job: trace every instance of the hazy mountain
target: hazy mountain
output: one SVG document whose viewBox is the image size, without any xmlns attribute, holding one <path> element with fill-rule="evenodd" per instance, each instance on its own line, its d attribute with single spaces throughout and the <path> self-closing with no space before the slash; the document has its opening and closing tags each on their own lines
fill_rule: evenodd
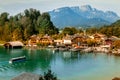
<svg viewBox="0 0 120 80">
<path fill-rule="evenodd" d="M 112 23 L 119 19 L 120 19 L 119 17 L 115 12 L 109 11 L 104 12 L 100 10 L 98 10 L 94 8 L 93 8 L 89 5 L 83 5 L 85 6 L 77 7 L 79 6 L 71 7 L 64 7 L 56 9 L 53 10 L 49 12 L 51 17 L 51 21 L 55 24 L 54 25 L 60 28 L 68 26 L 77 26 L 75 27 L 82 26 L 98 26 L 107 25 Z"/>
</svg>

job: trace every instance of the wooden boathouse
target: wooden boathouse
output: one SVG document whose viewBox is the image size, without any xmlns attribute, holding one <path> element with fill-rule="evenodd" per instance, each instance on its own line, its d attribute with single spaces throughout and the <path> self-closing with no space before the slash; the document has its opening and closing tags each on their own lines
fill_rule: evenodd
<svg viewBox="0 0 120 80">
<path fill-rule="evenodd" d="M 21 48 L 25 45 L 21 42 L 19 41 L 14 41 L 10 42 L 6 42 L 4 45 L 5 48 Z"/>
</svg>

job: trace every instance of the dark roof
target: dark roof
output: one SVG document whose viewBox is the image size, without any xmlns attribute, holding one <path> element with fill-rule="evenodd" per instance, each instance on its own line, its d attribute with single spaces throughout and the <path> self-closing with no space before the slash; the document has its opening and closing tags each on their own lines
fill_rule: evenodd
<svg viewBox="0 0 120 80">
<path fill-rule="evenodd" d="M 39 80 L 42 76 L 37 74 L 27 73 L 22 73 L 22 74 L 18 76 L 13 78 L 12 80 Z"/>
</svg>

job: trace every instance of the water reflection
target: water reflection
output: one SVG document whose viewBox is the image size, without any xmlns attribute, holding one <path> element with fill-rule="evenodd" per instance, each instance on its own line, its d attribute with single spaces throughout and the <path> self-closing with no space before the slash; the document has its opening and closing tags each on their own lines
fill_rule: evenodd
<svg viewBox="0 0 120 80">
<path fill-rule="evenodd" d="M 108 78 L 111 74 L 116 73 L 114 72 L 120 73 L 119 66 L 120 68 L 120 57 L 112 56 L 113 55 L 108 55 L 101 53 L 96 54 L 92 53 L 88 53 L 72 52 L 67 51 L 63 52 L 61 51 L 57 51 L 53 53 L 53 51 L 52 50 L 44 49 L 40 50 L 32 49 L 19 49 L 13 50 L 15 49 L 9 50 L 5 50 L 4 48 L 0 48 L 0 80 L 7 78 L 6 80 L 9 80 L 13 77 L 21 73 L 22 72 L 30 72 L 39 74 L 43 73 L 47 70 L 51 68 L 53 72 L 55 72 L 60 79 L 63 80 L 89 80 L 90 77 L 91 79 L 92 80 L 98 80 L 97 78 L 100 78 L 101 76 L 106 78 L 106 74 Z M 8 62 L 10 58 L 18 56 L 22 56 L 25 55 L 27 59 L 27 61 L 21 63 L 9 64 Z M 95 76 L 93 75 L 97 75 Z M 102 80 L 104 80 L 103 78 Z"/>
<path fill-rule="evenodd" d="M 67 52 L 63 52 L 63 57 L 66 58 L 71 58 L 71 52 L 69 52 L 65 51 Z"/>
<path fill-rule="evenodd" d="M 86 53 L 74 52 L 68 52 L 70 51 L 62 52 L 56 52 L 53 54 L 52 55 L 52 51 L 43 49 L 44 50 L 29 49 L 12 49 L 8 51 L 7 50 L 7 54 L 4 54 L 8 57 L 7 60 L 8 60 L 13 57 L 21 56 L 25 55 L 27 57 L 27 61 L 22 63 L 18 63 L 9 65 L 6 66 L 9 66 L 7 67 L 12 66 L 11 69 L 13 69 L 15 71 L 22 71 L 33 72 L 37 70 L 41 70 L 43 72 L 48 69 L 52 67 L 50 66 L 54 63 L 52 62 L 56 63 L 57 60 L 60 60 L 57 62 L 64 63 L 65 65 L 69 64 L 78 63 L 78 62 L 83 60 L 84 59 L 89 60 L 91 58 L 92 60 L 92 58 L 97 56 L 95 55 L 90 55 Z"/>
</svg>

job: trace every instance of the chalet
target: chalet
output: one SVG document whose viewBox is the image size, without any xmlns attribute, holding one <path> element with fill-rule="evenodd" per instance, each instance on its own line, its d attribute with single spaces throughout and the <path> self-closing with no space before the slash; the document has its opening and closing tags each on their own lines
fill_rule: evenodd
<svg viewBox="0 0 120 80">
<path fill-rule="evenodd" d="M 102 34 L 96 33 L 93 35 L 92 36 L 95 41 L 97 41 L 98 44 L 103 44 L 105 40 L 106 38 L 107 40 L 107 36 Z"/>
<path fill-rule="evenodd" d="M 14 41 L 10 42 L 7 42 L 4 44 L 5 48 L 21 48 L 25 45 L 21 42 L 19 41 Z"/>
<path fill-rule="evenodd" d="M 28 46 L 37 46 L 37 43 L 44 44 L 48 44 L 48 45 L 53 43 L 54 40 L 50 37 L 51 36 L 46 35 L 42 37 L 40 37 L 36 35 L 32 35 L 30 38 L 30 40 L 28 42 Z"/>
<path fill-rule="evenodd" d="M 80 46 L 82 47 L 85 46 L 83 47 L 87 46 L 87 39 L 90 37 L 86 35 L 76 34 L 75 34 L 72 40 L 73 47 L 74 46 Z"/>
<path fill-rule="evenodd" d="M 36 45 L 39 41 L 40 38 L 36 35 L 32 35 L 29 40 L 28 42 L 28 46 L 36 46 Z"/>
<path fill-rule="evenodd" d="M 52 44 L 53 44 L 54 41 L 50 36 L 46 35 L 44 36 L 39 39 L 39 43 L 45 44 L 49 44 L 47 45 Z"/>
<path fill-rule="evenodd" d="M 73 35 L 66 35 L 63 39 L 63 44 L 67 45 L 76 46 L 81 46 L 86 44 L 86 40 L 88 37 L 88 36 L 77 34 Z"/>
<path fill-rule="evenodd" d="M 85 39 L 85 37 L 81 35 L 76 34 L 76 36 L 75 34 L 72 40 L 72 43 L 77 45 L 78 46 L 79 46 L 84 43 Z"/>
<path fill-rule="evenodd" d="M 35 43 L 39 41 L 39 37 L 37 35 L 33 35 L 29 38 L 31 39 L 31 43 Z"/>
<path fill-rule="evenodd" d="M 93 35 L 93 38 L 97 40 L 103 40 L 107 38 L 106 35 L 101 34 L 97 33 Z"/>
</svg>

